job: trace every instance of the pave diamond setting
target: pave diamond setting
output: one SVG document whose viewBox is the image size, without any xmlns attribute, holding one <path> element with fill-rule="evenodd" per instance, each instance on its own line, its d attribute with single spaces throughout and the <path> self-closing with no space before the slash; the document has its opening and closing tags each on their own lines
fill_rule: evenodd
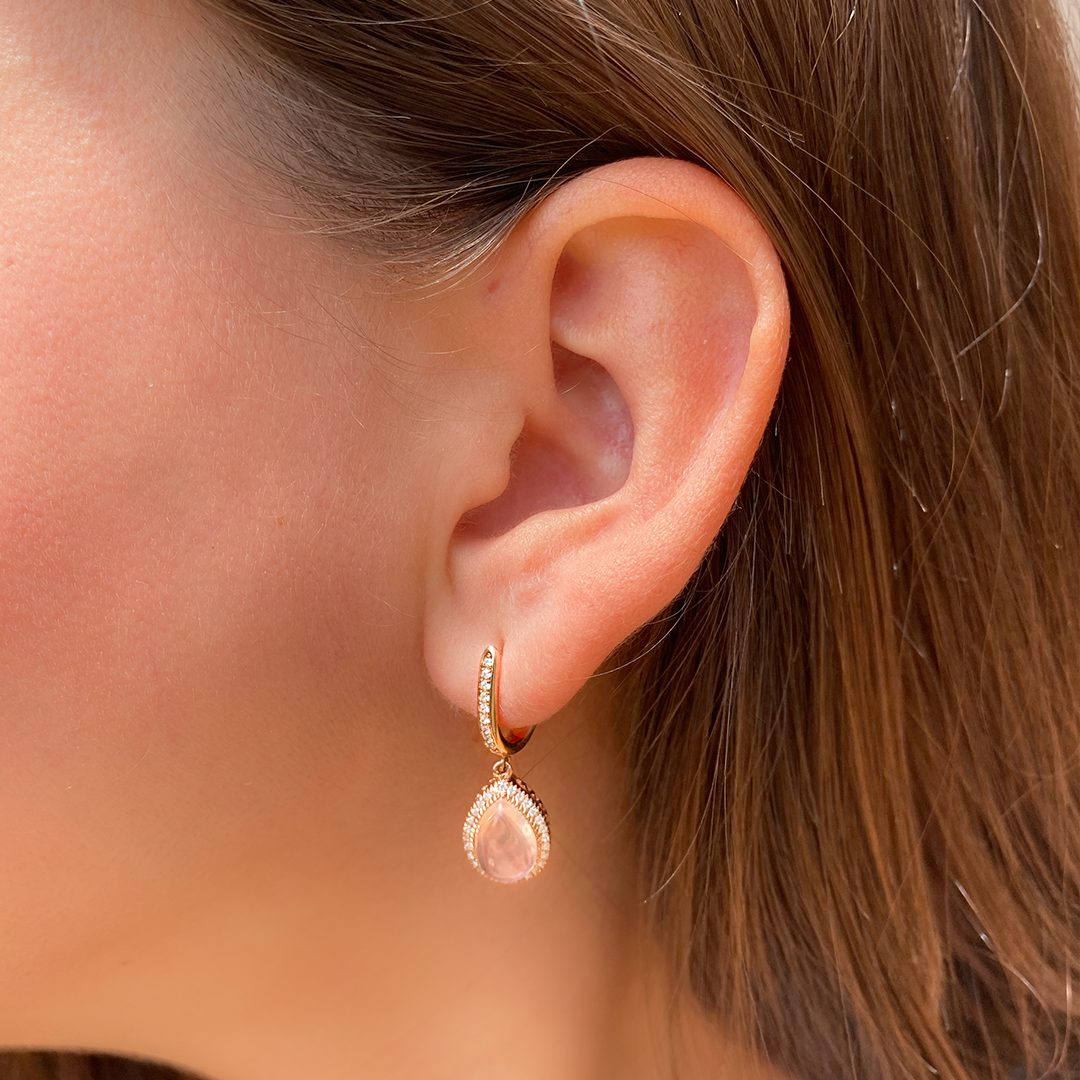
<svg viewBox="0 0 1080 1080">
<path fill-rule="evenodd" d="M 550 835 L 546 811 L 530 788 L 512 774 L 495 776 L 476 798 L 464 823 L 463 838 L 467 858 L 477 870 L 493 881 L 509 884 L 535 877 L 544 867 L 550 853 Z"/>
<path fill-rule="evenodd" d="M 478 686 L 478 715 L 482 734 L 487 747 L 492 753 L 502 756 L 502 750 L 496 743 L 496 729 L 498 713 L 496 683 L 494 678 L 496 654 L 494 648 L 489 647 L 485 652 L 481 665 Z"/>
</svg>

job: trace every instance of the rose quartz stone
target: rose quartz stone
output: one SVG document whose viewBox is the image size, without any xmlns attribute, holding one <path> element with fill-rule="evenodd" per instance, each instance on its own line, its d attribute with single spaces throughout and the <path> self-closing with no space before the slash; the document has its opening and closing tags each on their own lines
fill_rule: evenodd
<svg viewBox="0 0 1080 1080">
<path fill-rule="evenodd" d="M 475 847 L 478 861 L 485 874 L 498 881 L 508 883 L 519 881 L 527 876 L 537 862 L 537 838 L 531 826 L 520 810 L 507 800 L 500 798 L 486 809 L 477 828 Z"/>
</svg>

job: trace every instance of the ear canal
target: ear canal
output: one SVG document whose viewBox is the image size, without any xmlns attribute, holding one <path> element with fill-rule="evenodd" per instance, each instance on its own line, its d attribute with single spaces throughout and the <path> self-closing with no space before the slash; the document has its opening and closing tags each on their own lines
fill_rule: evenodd
<svg viewBox="0 0 1080 1080">
<path fill-rule="evenodd" d="M 550 400 L 531 411 L 513 448 L 509 482 L 501 496 L 463 516 L 457 530 L 460 537 L 487 538 L 502 535 L 524 520 L 543 511 L 569 508 L 599 501 L 619 490 L 628 476 L 633 450 L 633 424 L 625 399 L 608 371 L 596 362 L 553 342 L 551 346 L 554 394 Z"/>
</svg>

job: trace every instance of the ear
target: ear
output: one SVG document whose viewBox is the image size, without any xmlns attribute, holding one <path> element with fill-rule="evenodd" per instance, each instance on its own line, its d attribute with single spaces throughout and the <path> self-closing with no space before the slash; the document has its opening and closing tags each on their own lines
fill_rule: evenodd
<svg viewBox="0 0 1080 1080">
<path fill-rule="evenodd" d="M 724 522 L 747 473 L 776 398 L 788 341 L 788 302 L 782 269 L 773 245 L 750 208 L 715 175 L 683 161 L 642 158 L 603 167 L 565 183 L 513 231 L 476 279 L 455 298 L 493 362 L 459 435 L 447 443 L 445 474 L 454 478 L 437 495 L 424 620 L 425 660 L 434 683 L 455 705 L 474 713 L 478 665 L 488 644 L 503 648 L 500 706 L 507 727 L 534 725 L 563 707 L 618 644 L 670 602 L 686 583 Z"/>
</svg>

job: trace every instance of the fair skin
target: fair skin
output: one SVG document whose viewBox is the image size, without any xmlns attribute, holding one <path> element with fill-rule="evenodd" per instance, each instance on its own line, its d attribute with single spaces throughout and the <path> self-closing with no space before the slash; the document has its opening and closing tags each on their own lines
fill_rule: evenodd
<svg viewBox="0 0 1080 1080">
<path fill-rule="evenodd" d="M 172 0 L 12 1 L 0 16 L 0 647 L 0 1045 L 85 1048 L 158 1058 L 221 1080 L 476 1078 L 640 1079 L 669 1075 L 668 1002 L 642 921 L 617 727 L 596 672 L 614 647 L 677 594 L 725 519 L 768 419 L 787 346 L 787 303 L 779 261 L 760 224 L 731 190 L 699 168 L 671 161 L 626 161 L 573 180 L 550 196 L 472 273 L 436 288 L 388 288 L 373 264 L 281 222 L 239 186 L 194 119 L 207 34 L 192 9 Z M 488 642 L 504 647 L 503 712 L 513 724 L 542 724 L 517 765 L 551 813 L 554 845 L 550 865 L 535 882 L 496 887 L 466 864 L 460 821 L 491 767 L 474 725 L 476 666 Z M 713 1077 L 758 1075 L 682 1006 L 678 1019 Z"/>
</svg>

